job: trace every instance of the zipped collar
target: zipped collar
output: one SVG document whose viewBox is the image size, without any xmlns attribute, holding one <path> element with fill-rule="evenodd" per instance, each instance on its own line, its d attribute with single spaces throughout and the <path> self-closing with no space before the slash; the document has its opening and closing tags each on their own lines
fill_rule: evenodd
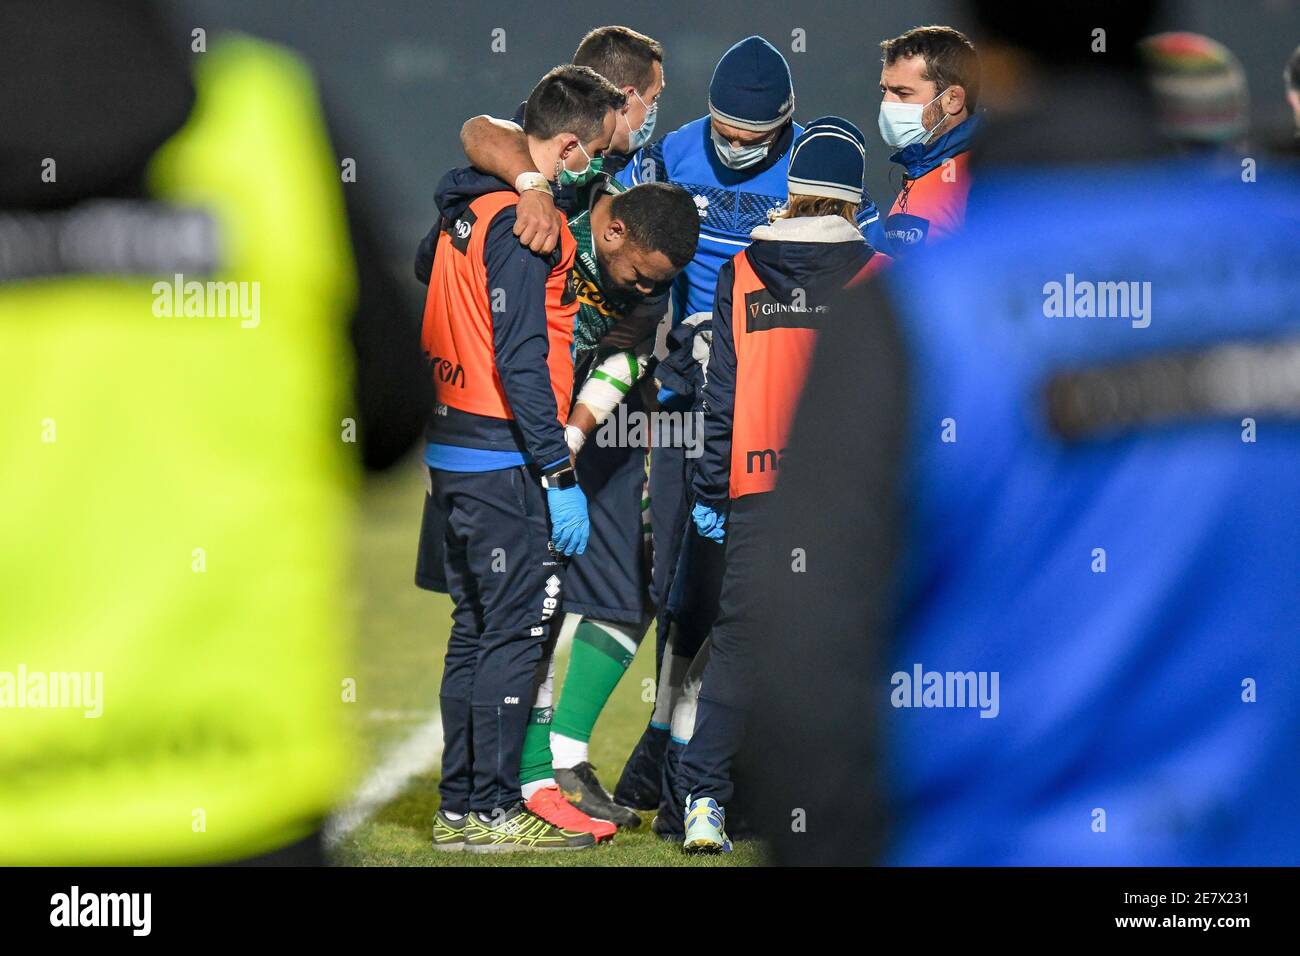
<svg viewBox="0 0 1300 956">
<path fill-rule="evenodd" d="M 975 114 L 953 129 L 929 143 L 919 143 L 906 147 L 890 156 L 890 161 L 903 166 L 909 179 L 917 179 L 941 165 L 944 161 L 970 149 L 974 138 L 979 133 L 982 120 L 980 114 Z"/>
</svg>

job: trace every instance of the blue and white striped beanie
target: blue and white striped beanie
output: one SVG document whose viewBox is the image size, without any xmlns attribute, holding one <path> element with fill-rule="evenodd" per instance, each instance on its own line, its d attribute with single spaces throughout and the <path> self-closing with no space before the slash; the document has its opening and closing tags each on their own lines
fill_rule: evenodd
<svg viewBox="0 0 1300 956">
<path fill-rule="evenodd" d="M 840 117 L 826 116 L 815 120 L 808 124 L 793 146 L 788 171 L 788 194 L 833 198 L 860 204 L 863 196 L 863 183 L 866 148 L 864 135 L 854 124 Z"/>
</svg>

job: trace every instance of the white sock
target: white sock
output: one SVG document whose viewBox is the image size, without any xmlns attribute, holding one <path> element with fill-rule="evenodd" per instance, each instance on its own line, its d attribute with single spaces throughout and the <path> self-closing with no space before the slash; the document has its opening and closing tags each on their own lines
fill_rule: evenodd
<svg viewBox="0 0 1300 956">
<path fill-rule="evenodd" d="M 703 674 L 707 664 L 711 648 L 711 640 L 707 638 L 691 662 L 685 675 L 673 709 L 670 724 L 670 736 L 680 742 L 688 742 L 692 737 L 695 724 L 699 693 L 701 688 Z"/>
<path fill-rule="evenodd" d="M 522 796 L 525 802 L 529 800 L 539 791 L 547 787 L 556 785 L 556 781 L 552 778 L 546 778 L 528 783 L 522 785 L 521 790 Z"/>
<path fill-rule="evenodd" d="M 550 744 L 552 752 L 552 764 L 555 769 L 570 769 L 581 763 L 588 761 L 589 751 L 587 743 L 552 732 L 550 736 Z"/>
<path fill-rule="evenodd" d="M 443 810 L 443 816 L 453 823 L 464 818 L 464 814 Z"/>
</svg>

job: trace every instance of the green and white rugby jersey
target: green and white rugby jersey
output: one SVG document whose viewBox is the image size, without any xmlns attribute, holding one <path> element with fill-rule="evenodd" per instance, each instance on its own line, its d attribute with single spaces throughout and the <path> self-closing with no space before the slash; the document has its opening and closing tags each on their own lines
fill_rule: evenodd
<svg viewBox="0 0 1300 956">
<path fill-rule="evenodd" d="M 591 210 L 600 196 L 614 196 L 629 189 L 604 175 L 578 191 L 578 207 L 584 210 L 567 219 L 577 247 L 571 280 L 579 305 L 575 321 L 574 354 L 579 363 L 597 348 L 602 339 L 620 320 L 637 313 L 640 320 L 655 312 L 664 313 L 667 309 L 668 283 L 648 297 L 637 293 L 611 293 L 603 288 L 591 226 Z"/>
<path fill-rule="evenodd" d="M 607 177 L 601 176 L 578 193 L 581 211 L 570 217 L 568 223 L 577 245 L 572 280 L 579 307 L 575 320 L 574 352 L 577 358 L 582 358 L 584 353 L 593 349 L 616 322 L 643 301 L 639 296 L 620 297 L 616 295 L 607 295 L 601 288 L 601 279 L 591 227 L 591 209 L 600 195 L 616 195 L 628 188 Z"/>
</svg>

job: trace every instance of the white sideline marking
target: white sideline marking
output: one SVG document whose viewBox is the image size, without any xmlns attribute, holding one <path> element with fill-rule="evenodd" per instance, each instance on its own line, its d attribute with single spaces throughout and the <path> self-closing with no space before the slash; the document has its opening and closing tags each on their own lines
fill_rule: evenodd
<svg viewBox="0 0 1300 956">
<path fill-rule="evenodd" d="M 443 728 L 440 714 L 435 713 L 434 717 L 418 727 L 404 740 L 393 748 L 364 781 L 350 802 L 328 820 L 325 827 L 325 839 L 328 846 L 336 844 L 365 822 L 378 810 L 401 793 L 411 778 L 436 766 L 441 758 L 443 746 Z"/>
</svg>

